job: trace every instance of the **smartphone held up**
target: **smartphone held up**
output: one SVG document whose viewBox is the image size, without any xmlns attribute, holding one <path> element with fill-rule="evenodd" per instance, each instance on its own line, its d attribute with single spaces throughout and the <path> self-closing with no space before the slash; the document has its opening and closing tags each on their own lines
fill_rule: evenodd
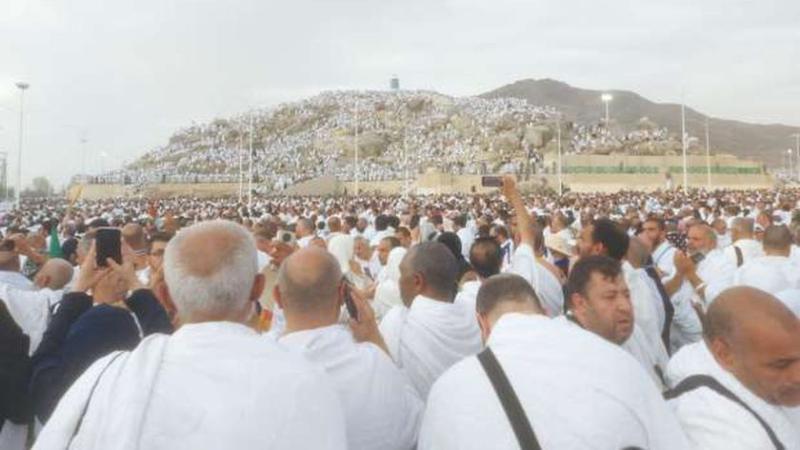
<svg viewBox="0 0 800 450">
<path fill-rule="evenodd" d="M 121 233 L 120 229 L 111 227 L 97 228 L 96 237 L 96 262 L 99 267 L 103 267 L 107 266 L 107 259 L 110 258 L 119 264 L 122 264 L 121 239 Z"/>
</svg>

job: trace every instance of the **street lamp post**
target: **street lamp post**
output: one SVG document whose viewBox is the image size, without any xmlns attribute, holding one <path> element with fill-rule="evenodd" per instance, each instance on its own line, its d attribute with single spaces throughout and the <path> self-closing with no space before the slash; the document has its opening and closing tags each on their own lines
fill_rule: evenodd
<svg viewBox="0 0 800 450">
<path fill-rule="evenodd" d="M 356 100 L 354 108 L 354 161 L 355 183 L 355 194 L 358 195 L 359 191 L 360 172 L 359 169 L 359 155 L 358 132 L 358 100 Z"/>
<path fill-rule="evenodd" d="M 601 100 L 604 102 L 605 106 L 605 125 L 607 129 L 610 127 L 609 104 L 613 99 L 612 95 L 608 93 L 605 93 L 601 95 Z"/>
<path fill-rule="evenodd" d="M 253 124 L 253 117 L 251 113 L 250 120 L 249 147 L 249 151 L 248 186 L 248 213 L 252 215 L 253 185 L 253 135 L 254 131 Z"/>
<path fill-rule="evenodd" d="M 681 113 L 682 135 L 682 147 L 683 169 L 683 186 L 684 194 L 688 194 L 688 179 L 687 156 L 687 137 L 686 132 L 685 109 L 685 105 L 683 102 L 681 105 Z"/>
<path fill-rule="evenodd" d="M 558 193 L 560 198 L 563 193 L 563 184 L 562 175 L 563 171 L 562 164 L 562 151 L 561 132 L 561 128 L 560 117 L 557 122 L 557 139 L 558 161 Z"/>
<path fill-rule="evenodd" d="M 797 171 L 798 181 L 800 184 L 800 133 L 796 133 L 791 136 L 795 138 L 795 142 L 796 148 L 795 150 L 797 154 L 797 164 L 798 166 Z"/>
<path fill-rule="evenodd" d="M 706 152 L 707 179 L 707 190 L 711 191 L 711 177 L 710 154 L 710 143 L 709 122 L 707 117 L 705 123 L 705 130 Z"/>
<path fill-rule="evenodd" d="M 17 82 L 16 86 L 20 91 L 20 111 L 19 130 L 18 153 L 17 182 L 17 207 L 20 206 L 22 187 L 22 179 L 21 175 L 23 142 L 24 120 L 23 108 L 24 104 L 24 92 L 31 86 L 25 82 Z"/>
</svg>

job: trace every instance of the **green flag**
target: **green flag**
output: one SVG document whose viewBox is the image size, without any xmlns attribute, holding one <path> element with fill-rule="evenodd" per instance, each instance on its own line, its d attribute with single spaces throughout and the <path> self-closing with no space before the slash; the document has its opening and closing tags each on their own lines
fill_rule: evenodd
<svg viewBox="0 0 800 450">
<path fill-rule="evenodd" d="M 63 258 L 63 254 L 60 243 L 57 230 L 58 226 L 55 223 L 51 228 L 49 249 L 48 250 L 48 254 L 50 258 Z"/>
</svg>

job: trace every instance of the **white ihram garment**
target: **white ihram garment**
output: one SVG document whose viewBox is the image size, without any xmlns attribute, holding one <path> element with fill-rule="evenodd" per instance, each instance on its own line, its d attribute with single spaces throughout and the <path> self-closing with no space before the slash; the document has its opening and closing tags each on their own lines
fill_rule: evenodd
<svg viewBox="0 0 800 450">
<path fill-rule="evenodd" d="M 246 326 L 227 322 L 211 322 L 183 326 L 171 336 L 156 334 L 145 339 L 131 352 L 116 352 L 95 362 L 64 395 L 36 442 L 34 449 L 66 449 L 129 450 L 252 448 L 276 449 L 299 448 L 346 449 L 345 426 L 341 406 L 328 376 L 303 358 L 262 337 Z M 70 441 L 95 380 L 104 369 L 79 430 L 70 446 Z"/>
<path fill-rule="evenodd" d="M 515 391 L 543 449 L 598 450 L 617 450 L 631 446 L 652 450 L 672 450 L 689 449 L 688 443 L 678 423 L 645 372 L 631 356 L 618 347 L 593 334 L 558 319 L 550 319 L 541 315 L 510 313 L 502 316 L 495 325 L 487 344 L 492 349 Z M 423 421 L 418 449 L 422 450 L 479 449 L 519 449 L 518 444 L 504 410 L 485 372 L 476 358 L 470 357 L 452 367 L 436 382 L 431 391 Z"/>
<path fill-rule="evenodd" d="M 479 330 L 475 326 L 474 316 L 463 305 L 430 299 L 423 296 L 416 296 L 410 308 L 399 306 L 389 311 L 380 324 L 380 330 L 395 362 L 406 375 L 424 401 L 434 381 L 447 369 L 462 358 L 473 355 L 481 349 L 482 344 Z"/>
<path fill-rule="evenodd" d="M 279 342 L 288 348 L 304 355 L 310 360 L 324 368 L 331 377 L 344 409 L 349 450 L 386 449 L 411 449 L 415 445 L 424 405 L 413 388 L 388 356 L 378 347 L 370 343 L 356 343 L 349 329 L 339 324 L 316 329 L 293 332 L 280 337 Z"/>
<path fill-rule="evenodd" d="M 689 392 L 669 401 L 691 442 L 697 449 L 718 450 L 741 450 L 770 449 L 774 448 L 765 430 L 754 417 L 741 406 L 709 389 L 702 387 Z M 674 355 L 668 366 L 666 376 L 669 387 L 674 387 L 689 375 L 707 375 L 711 376 L 733 393 L 761 416 L 770 426 L 786 449 L 800 449 L 800 408 L 787 408 L 771 405 L 752 393 L 731 374 L 722 368 L 716 361 L 704 341 L 685 346 Z"/>
<path fill-rule="evenodd" d="M 564 307 L 564 297 L 561 284 L 557 278 L 546 268 L 541 265 L 537 260 L 534 252 L 530 245 L 522 243 L 514 252 L 508 272 L 522 276 L 532 286 L 548 316 L 554 317 L 563 313 Z"/>
</svg>

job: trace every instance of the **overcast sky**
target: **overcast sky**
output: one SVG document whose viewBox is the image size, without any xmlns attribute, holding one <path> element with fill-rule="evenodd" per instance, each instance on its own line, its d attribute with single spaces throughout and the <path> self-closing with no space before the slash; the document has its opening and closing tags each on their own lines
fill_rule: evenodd
<svg viewBox="0 0 800 450">
<path fill-rule="evenodd" d="M 23 161 L 23 182 L 42 174 L 61 184 L 81 169 L 81 137 L 86 135 L 86 167 L 91 172 L 114 167 L 164 143 L 174 130 L 191 123 L 309 96 L 327 89 L 385 89 L 392 74 L 398 74 L 405 89 L 431 89 L 450 95 L 476 95 L 522 78 L 555 78 L 583 88 L 633 90 L 652 100 L 678 102 L 684 90 L 687 104 L 709 115 L 755 122 L 800 125 L 800 0 L 619 0 L 401 0 L 295 0 L 280 2 L 261 0 L 140 0 L 123 2 L 103 0 L 0 0 L 0 151 L 10 151 L 11 183 L 16 181 L 19 94 L 13 83 L 22 79 L 32 84 L 26 95 L 26 133 Z"/>
</svg>

